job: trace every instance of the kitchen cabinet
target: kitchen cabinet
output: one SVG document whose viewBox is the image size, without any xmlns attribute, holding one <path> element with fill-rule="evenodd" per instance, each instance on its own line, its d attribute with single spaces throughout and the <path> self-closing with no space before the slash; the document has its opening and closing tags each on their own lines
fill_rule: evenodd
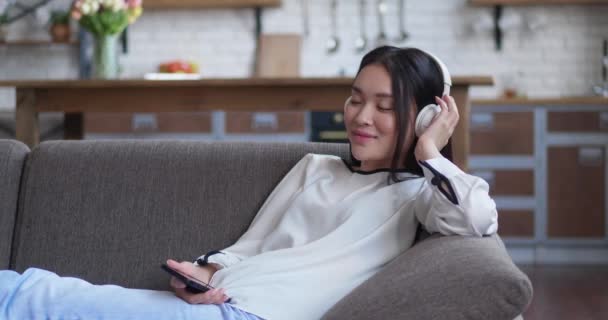
<svg viewBox="0 0 608 320">
<path fill-rule="evenodd" d="M 470 123 L 471 144 L 470 171 L 489 181 L 491 195 L 496 200 L 499 217 L 499 232 L 509 244 L 540 246 L 590 246 L 596 250 L 598 245 L 606 247 L 608 243 L 608 207 L 606 203 L 608 182 L 606 152 L 608 145 L 608 99 L 597 97 L 549 99 L 525 99 L 473 100 Z"/>
<path fill-rule="evenodd" d="M 533 154 L 534 149 L 533 128 L 533 112 L 476 112 L 471 115 L 470 124 L 471 141 L 470 150 L 471 155 L 478 154 L 525 154 L 529 155 Z"/>
<path fill-rule="evenodd" d="M 606 235 L 605 225 L 606 221 L 605 190 L 606 177 L 605 156 L 605 146 L 548 146 L 548 217 L 547 232 L 549 238 L 600 238 Z"/>
<path fill-rule="evenodd" d="M 576 112 L 572 111 L 562 112 L 548 112 L 548 132 L 572 132 L 599 133 L 601 132 L 608 133 L 608 110 L 604 111 L 588 111 Z"/>
<path fill-rule="evenodd" d="M 534 210 L 516 210 L 498 209 L 499 219 L 499 228 L 498 232 L 501 237 L 508 239 L 509 237 L 530 238 L 534 237 Z"/>
<path fill-rule="evenodd" d="M 608 0 L 470 0 L 469 2 L 471 5 L 482 6 L 506 5 L 509 6 L 520 6 L 543 5 L 589 5 L 608 4 Z"/>
<path fill-rule="evenodd" d="M 505 196 L 534 196 L 534 173 L 532 169 L 516 170 L 506 170 L 493 170 L 493 178 L 488 181 L 491 189 L 490 191 L 492 195 Z"/>
</svg>

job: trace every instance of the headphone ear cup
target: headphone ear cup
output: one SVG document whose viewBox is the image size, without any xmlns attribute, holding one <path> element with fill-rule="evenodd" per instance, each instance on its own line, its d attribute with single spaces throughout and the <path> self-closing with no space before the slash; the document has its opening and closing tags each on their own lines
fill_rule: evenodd
<svg viewBox="0 0 608 320">
<path fill-rule="evenodd" d="M 420 137 L 424 132 L 431 124 L 436 115 L 440 113 L 442 109 L 438 105 L 434 104 L 429 104 L 422 109 L 419 113 L 416 119 L 415 126 L 415 132 L 417 137 Z"/>
</svg>

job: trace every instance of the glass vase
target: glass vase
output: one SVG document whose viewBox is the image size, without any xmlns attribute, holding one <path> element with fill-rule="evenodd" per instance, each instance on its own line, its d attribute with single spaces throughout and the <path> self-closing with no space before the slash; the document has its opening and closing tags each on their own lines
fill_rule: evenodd
<svg viewBox="0 0 608 320">
<path fill-rule="evenodd" d="M 96 35 L 94 38 L 94 47 L 92 72 L 94 79 L 114 79 L 118 78 L 119 69 L 118 60 L 118 53 L 117 49 L 118 41 L 118 35 Z"/>
</svg>

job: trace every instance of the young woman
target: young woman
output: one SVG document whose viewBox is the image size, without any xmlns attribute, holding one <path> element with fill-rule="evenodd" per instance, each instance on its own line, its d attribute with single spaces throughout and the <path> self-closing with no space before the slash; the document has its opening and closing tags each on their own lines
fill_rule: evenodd
<svg viewBox="0 0 608 320">
<path fill-rule="evenodd" d="M 63 278 L 44 270 L 28 269 L 21 275 L 12 271 L 0 271 L 0 318 L 29 319 L 81 318 L 110 319 L 134 318 L 175 319 L 318 319 L 343 297 L 412 245 L 419 223 L 428 231 L 451 235 L 483 236 L 497 231 L 497 215 L 494 202 L 488 195 L 488 184 L 480 178 L 466 174 L 449 160 L 449 140 L 459 118 L 456 103 L 447 93 L 451 82 L 448 72 L 439 60 L 421 50 L 410 48 L 380 47 L 367 54 L 363 59 L 344 108 L 345 122 L 351 149 L 351 159 L 347 160 L 328 155 L 308 154 L 297 163 L 270 194 L 248 229 L 235 244 L 223 250 L 207 253 L 194 263 L 168 260 L 168 266 L 218 288 L 199 294 L 189 293 L 178 279 L 170 279 L 175 295 L 159 291 L 128 289 L 115 286 L 95 286 L 76 278 Z M 427 104 L 437 104 L 440 111 L 426 130 L 415 132 L 416 117 Z"/>
</svg>

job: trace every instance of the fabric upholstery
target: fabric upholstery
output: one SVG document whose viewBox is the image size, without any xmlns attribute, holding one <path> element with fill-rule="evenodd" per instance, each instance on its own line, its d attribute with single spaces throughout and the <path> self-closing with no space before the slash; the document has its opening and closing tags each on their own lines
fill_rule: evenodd
<svg viewBox="0 0 608 320">
<path fill-rule="evenodd" d="M 13 268 L 20 272 L 29 267 L 43 267 L 64 276 L 78 276 L 95 283 L 111 283 L 129 287 L 166 289 L 168 277 L 159 267 L 169 257 L 190 261 L 210 250 L 223 248 L 233 243 L 246 229 L 266 197 L 280 180 L 299 159 L 309 152 L 349 155 L 347 145 L 277 143 L 269 144 L 148 141 L 64 141 L 43 143 L 31 153 L 24 182 Z"/>
<path fill-rule="evenodd" d="M 29 149 L 26 145 L 20 142 L 12 140 L 0 140 L 0 180 L 1 184 L 0 191 L 0 269 L 5 269 L 9 267 L 10 253 L 17 208 L 19 189 L 23 166 Z"/>
<path fill-rule="evenodd" d="M 512 320 L 522 313 L 530 302 L 532 297 L 532 287 L 528 277 L 514 265 L 498 235 L 481 238 L 433 235 L 404 252 L 379 273 L 365 282 L 338 303 L 325 315 L 324 320 L 339 319 L 357 320 L 362 319 L 427 319 L 442 320 L 479 319 Z"/>
</svg>

